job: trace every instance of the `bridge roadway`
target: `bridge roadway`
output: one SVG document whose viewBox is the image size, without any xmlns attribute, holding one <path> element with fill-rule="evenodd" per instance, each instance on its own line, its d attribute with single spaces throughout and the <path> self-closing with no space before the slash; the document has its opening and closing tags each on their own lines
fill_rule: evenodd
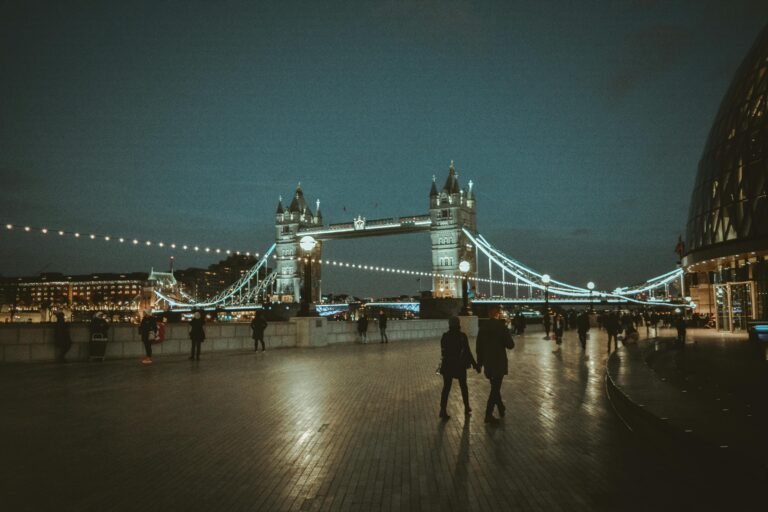
<svg viewBox="0 0 768 512">
<path fill-rule="evenodd" d="M 502 389 L 509 411 L 499 427 L 486 426 L 481 419 L 488 381 L 473 373 L 468 381 L 475 417 L 463 418 L 458 389 L 453 389 L 449 405 L 450 420 L 444 424 L 437 417 L 441 379 L 433 373 L 439 355 L 439 340 L 234 353 L 205 354 L 199 363 L 175 356 L 158 357 L 152 366 L 143 367 L 136 361 L 3 366 L 0 374 L 0 435 L 3 445 L 0 467 L 0 508 L 9 511 L 330 510 L 456 510 L 610 511 L 625 510 L 759 510 L 739 505 L 746 492 L 736 484 L 723 485 L 722 471 L 683 457 L 656 439 L 641 439 L 624 428 L 605 397 L 605 335 L 594 330 L 586 359 L 581 354 L 574 333 L 567 333 L 562 353 L 556 356 L 539 332 L 517 337 L 517 347 L 510 355 L 511 372 Z"/>
</svg>

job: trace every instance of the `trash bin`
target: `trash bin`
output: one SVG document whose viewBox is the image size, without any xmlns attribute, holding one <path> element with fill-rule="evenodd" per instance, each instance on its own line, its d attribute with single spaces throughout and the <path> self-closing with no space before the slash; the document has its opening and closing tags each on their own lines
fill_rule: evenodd
<svg viewBox="0 0 768 512">
<path fill-rule="evenodd" d="M 99 333 L 94 333 L 91 337 L 89 344 L 89 361 L 96 359 L 102 361 L 104 360 L 106 348 L 107 341 L 107 337 L 103 334 Z"/>
</svg>

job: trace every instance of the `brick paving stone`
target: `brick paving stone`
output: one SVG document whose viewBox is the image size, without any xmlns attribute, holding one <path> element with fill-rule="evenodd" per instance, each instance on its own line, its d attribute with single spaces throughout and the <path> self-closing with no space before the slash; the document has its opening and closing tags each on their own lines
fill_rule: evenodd
<svg viewBox="0 0 768 512">
<path fill-rule="evenodd" d="M 517 348 L 510 353 L 510 373 L 501 388 L 508 414 L 498 427 L 484 425 L 482 418 L 489 383 L 473 372 L 468 380 L 474 416 L 465 420 L 458 387 L 455 382 L 449 402 L 450 421 L 442 422 L 437 417 L 442 378 L 433 374 L 439 355 L 439 340 L 234 353 L 205 354 L 199 363 L 180 356 L 158 357 L 151 367 L 143 367 L 136 361 L 1 366 L 0 371 L 0 435 L 3 445 L 0 467 L 0 508 L 11 511 L 258 510 L 294 511 L 377 510 L 385 511 L 478 510 L 584 511 L 712 509 L 750 504 L 742 487 L 724 486 L 717 473 L 684 455 L 628 432 L 604 396 L 605 336 L 593 330 L 587 360 L 581 353 L 574 331 L 567 333 L 562 354 L 552 354 L 553 345 L 536 332 L 516 338 Z"/>
</svg>

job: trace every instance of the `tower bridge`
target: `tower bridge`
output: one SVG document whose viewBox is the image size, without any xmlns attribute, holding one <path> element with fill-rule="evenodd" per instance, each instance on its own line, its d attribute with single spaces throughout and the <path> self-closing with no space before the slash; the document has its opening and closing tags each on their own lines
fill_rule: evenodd
<svg viewBox="0 0 768 512">
<path fill-rule="evenodd" d="M 254 306 L 266 300 L 276 303 L 320 303 L 323 267 L 357 271 L 372 271 L 425 277 L 431 280 L 431 293 L 434 298 L 462 298 L 466 292 L 477 303 L 490 302 L 509 305 L 588 304 L 638 304 L 679 307 L 682 303 L 682 268 L 677 268 L 638 285 L 617 288 L 611 292 L 593 291 L 592 287 L 576 286 L 553 279 L 519 262 L 494 246 L 477 231 L 476 200 L 472 180 L 464 188 L 460 185 L 458 172 L 451 161 L 446 179 L 441 189 L 433 174 L 426 213 L 396 217 L 369 219 L 361 215 L 342 223 L 324 223 L 319 199 L 312 210 L 299 183 L 286 207 L 279 198 L 275 214 L 275 241 L 251 271 L 214 297 L 200 300 L 161 290 L 155 291 L 160 307 L 175 307 L 237 308 L 250 305 Z M 431 270 L 397 269 L 324 260 L 322 253 L 324 244 L 335 240 L 428 232 L 431 246 Z M 663 290 L 663 301 L 654 296 L 656 290 Z M 302 242 L 310 237 L 310 243 L 304 249 Z M 673 296 L 680 297 L 676 302 L 668 299 Z"/>
<path fill-rule="evenodd" d="M 285 208 L 280 198 L 275 215 L 276 246 L 275 253 L 275 269 L 276 277 L 274 295 L 275 300 L 282 302 L 298 302 L 305 271 L 298 258 L 309 257 L 313 262 L 309 271 L 311 278 L 311 302 L 318 302 L 321 294 L 322 266 L 322 245 L 329 240 L 405 234 L 417 232 L 429 232 L 432 246 L 432 292 L 435 297 L 458 298 L 462 293 L 459 264 L 462 260 L 470 264 L 469 277 L 476 274 L 476 254 L 464 231 L 476 234 L 476 206 L 472 181 L 466 189 L 461 187 L 453 162 L 451 163 L 445 183 L 439 191 L 434 175 L 429 196 L 429 213 L 402 217 L 368 220 L 360 214 L 350 222 L 324 225 L 318 199 L 314 213 L 309 207 L 300 184 L 296 189 L 289 205 Z M 314 249 L 308 253 L 300 248 L 300 239 L 310 235 L 316 242 Z"/>
</svg>

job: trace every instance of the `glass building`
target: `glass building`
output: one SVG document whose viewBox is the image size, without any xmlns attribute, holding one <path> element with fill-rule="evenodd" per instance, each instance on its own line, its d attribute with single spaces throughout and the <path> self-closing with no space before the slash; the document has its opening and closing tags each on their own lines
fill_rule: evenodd
<svg viewBox="0 0 768 512">
<path fill-rule="evenodd" d="M 721 104 L 701 158 L 691 199 L 686 234 L 686 253 L 682 262 L 686 271 L 689 294 L 699 306 L 698 312 L 713 315 L 719 330 L 738 331 L 746 328 L 746 322 L 751 319 L 768 319 L 768 196 L 768 107 L 768 25 L 762 31 L 739 68 Z"/>
</svg>

